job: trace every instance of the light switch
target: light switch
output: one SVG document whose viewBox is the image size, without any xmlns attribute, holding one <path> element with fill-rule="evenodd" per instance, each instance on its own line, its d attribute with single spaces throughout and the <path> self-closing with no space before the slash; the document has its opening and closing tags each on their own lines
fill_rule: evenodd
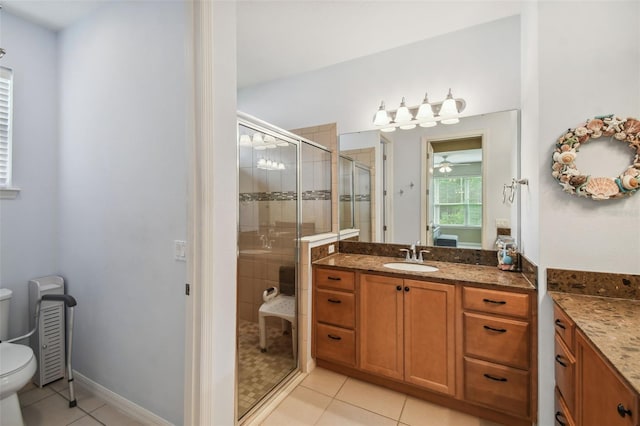
<svg viewBox="0 0 640 426">
<path fill-rule="evenodd" d="M 186 241 L 179 240 L 175 240 L 174 243 L 174 259 L 180 261 L 186 261 Z"/>
</svg>

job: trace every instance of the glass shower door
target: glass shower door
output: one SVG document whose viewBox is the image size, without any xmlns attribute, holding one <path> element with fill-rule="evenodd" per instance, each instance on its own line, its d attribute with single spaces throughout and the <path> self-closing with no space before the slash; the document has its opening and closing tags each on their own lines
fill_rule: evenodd
<svg viewBox="0 0 640 426">
<path fill-rule="evenodd" d="M 297 286 L 297 248 L 299 232 L 298 193 L 298 143 L 274 132 L 247 124 L 239 124 L 239 192 L 238 267 L 237 298 L 238 379 L 237 389 L 239 418 L 246 414 L 297 367 Z"/>
</svg>

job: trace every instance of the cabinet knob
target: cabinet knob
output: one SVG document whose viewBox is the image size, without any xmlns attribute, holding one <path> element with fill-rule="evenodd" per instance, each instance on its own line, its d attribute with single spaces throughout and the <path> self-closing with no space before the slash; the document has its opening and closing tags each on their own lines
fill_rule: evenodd
<svg viewBox="0 0 640 426">
<path fill-rule="evenodd" d="M 631 416 L 632 416 L 632 411 L 628 409 L 626 409 L 624 405 L 621 402 L 617 407 L 617 411 L 620 416 L 624 418 L 626 415 Z"/>
<path fill-rule="evenodd" d="M 409 292 L 410 291 L 410 287 L 406 286 L 405 285 L 404 290 L 405 292 Z"/>
<path fill-rule="evenodd" d="M 567 426 L 567 424 L 564 420 L 566 420 L 562 412 L 561 411 L 557 411 L 555 414 L 555 419 L 557 423 L 561 426 Z M 559 419 L 564 419 L 562 420 Z"/>
<path fill-rule="evenodd" d="M 506 378 L 494 376 L 490 374 L 485 373 L 484 376 L 485 378 L 496 381 L 502 382 L 506 382 L 509 380 Z"/>
<path fill-rule="evenodd" d="M 486 298 L 485 299 L 484 297 L 483 302 L 488 303 L 500 305 L 503 305 L 507 303 L 506 301 L 498 301 Z"/>
<path fill-rule="evenodd" d="M 555 357 L 555 361 L 563 367 L 567 367 L 567 363 L 566 363 L 562 360 L 566 359 L 561 355 L 556 355 Z"/>
<path fill-rule="evenodd" d="M 507 332 L 507 329 L 500 328 L 496 328 L 486 325 L 482 326 L 487 330 L 499 333 L 503 333 Z"/>
<path fill-rule="evenodd" d="M 399 285 L 396 287 L 397 291 L 401 291 L 402 290 L 402 286 L 400 285 Z"/>
</svg>

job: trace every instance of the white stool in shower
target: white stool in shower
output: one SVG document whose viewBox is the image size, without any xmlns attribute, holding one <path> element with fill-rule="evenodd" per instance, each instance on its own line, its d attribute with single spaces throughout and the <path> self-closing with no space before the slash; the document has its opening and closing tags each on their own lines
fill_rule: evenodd
<svg viewBox="0 0 640 426">
<path fill-rule="evenodd" d="M 273 289 L 274 293 L 270 294 L 269 289 L 264 291 L 263 298 L 265 301 L 259 309 L 259 321 L 260 343 L 260 347 L 263 352 L 267 351 L 266 332 L 266 325 L 265 318 L 270 316 L 280 318 L 283 322 L 283 331 L 285 327 L 284 321 L 288 321 L 291 325 L 291 329 L 293 353 L 294 360 L 297 352 L 297 324 L 295 312 L 295 297 L 281 294 L 277 294 L 277 289 Z"/>
</svg>

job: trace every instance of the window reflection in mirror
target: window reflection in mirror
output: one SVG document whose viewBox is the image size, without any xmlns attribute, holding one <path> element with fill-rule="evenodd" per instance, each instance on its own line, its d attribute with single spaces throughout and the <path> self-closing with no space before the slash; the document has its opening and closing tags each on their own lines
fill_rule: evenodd
<svg viewBox="0 0 640 426">
<path fill-rule="evenodd" d="M 433 166 L 429 168 L 431 172 L 425 175 L 429 178 L 424 183 L 432 197 L 425 197 L 427 201 L 425 208 L 429 210 L 429 223 L 428 228 L 433 245 L 438 246 L 466 248 L 481 248 L 482 244 L 483 205 L 482 178 L 482 160 L 481 137 L 466 139 L 454 139 L 446 141 L 432 141 L 430 149 L 433 153 Z M 430 157 L 423 160 L 430 162 Z M 473 146 L 473 148 L 464 149 L 468 146 Z"/>
</svg>

